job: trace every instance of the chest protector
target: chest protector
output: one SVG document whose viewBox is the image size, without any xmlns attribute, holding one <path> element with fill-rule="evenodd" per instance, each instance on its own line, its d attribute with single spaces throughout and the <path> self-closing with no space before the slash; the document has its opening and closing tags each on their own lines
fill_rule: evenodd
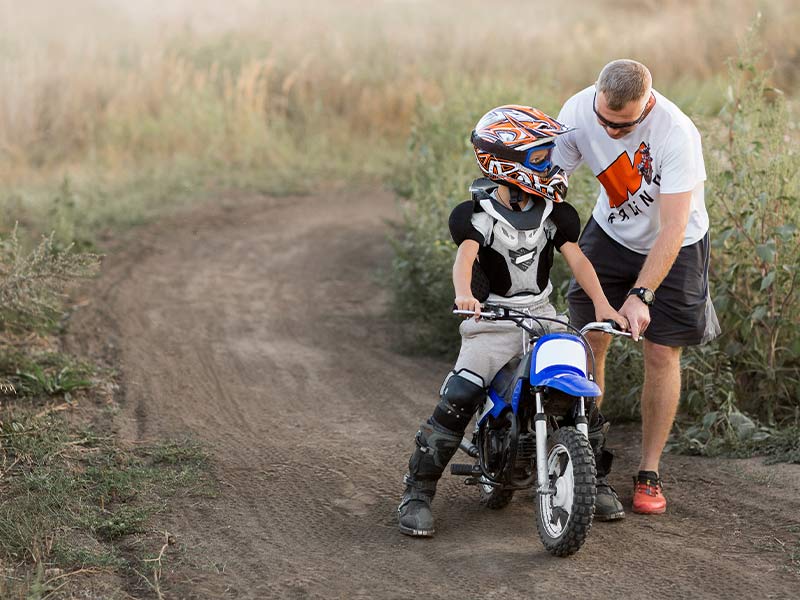
<svg viewBox="0 0 800 600">
<path fill-rule="evenodd" d="M 533 204 L 529 210 L 517 211 L 507 208 L 495 198 L 498 184 L 486 178 L 481 178 L 474 181 L 470 188 L 473 204 L 472 226 L 486 238 L 478 253 L 479 269 L 488 281 L 488 291 L 498 296 L 507 297 L 522 295 L 538 296 L 550 293 L 549 271 L 552 264 L 553 248 L 552 241 L 556 226 L 548 219 L 553 207 L 552 201 L 536 197 L 528 197 Z M 481 274 L 473 267 L 473 282 L 480 285 Z M 488 294 L 483 298 L 475 296 L 484 301 Z"/>
</svg>

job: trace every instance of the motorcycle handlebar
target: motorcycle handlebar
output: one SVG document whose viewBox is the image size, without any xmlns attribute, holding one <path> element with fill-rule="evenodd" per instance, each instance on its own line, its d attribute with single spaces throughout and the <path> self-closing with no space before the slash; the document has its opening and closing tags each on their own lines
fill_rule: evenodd
<svg viewBox="0 0 800 600">
<path fill-rule="evenodd" d="M 503 316 L 493 311 L 482 311 L 478 313 L 480 317 L 490 320 L 494 320 L 501 319 Z M 475 316 L 475 312 L 470 310 L 454 309 L 452 314 L 472 316 Z"/>
<path fill-rule="evenodd" d="M 483 310 L 478 313 L 481 318 L 489 320 L 515 320 L 529 318 L 536 318 L 535 315 L 528 315 L 520 311 L 503 307 L 488 307 L 483 307 L 490 310 Z M 591 331 L 600 331 L 607 334 L 616 335 L 632 338 L 632 334 L 628 331 L 622 330 L 616 322 L 611 319 L 601 322 L 591 322 L 586 324 L 580 331 L 581 335 Z M 470 310 L 454 309 L 453 314 L 469 316 L 475 316 L 475 312 Z M 549 321 L 554 321 L 554 319 L 546 319 Z M 569 323 L 563 323 L 565 326 Z"/>
</svg>

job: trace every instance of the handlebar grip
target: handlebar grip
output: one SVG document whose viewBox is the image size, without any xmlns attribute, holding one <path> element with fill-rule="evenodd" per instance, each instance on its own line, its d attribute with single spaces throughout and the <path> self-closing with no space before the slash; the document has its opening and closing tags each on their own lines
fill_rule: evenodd
<svg viewBox="0 0 800 600">
<path fill-rule="evenodd" d="M 614 329 L 618 331 L 624 331 L 624 329 L 613 319 L 608 318 L 610 319 L 606 319 L 602 322 L 609 324 Z"/>
<path fill-rule="evenodd" d="M 454 314 L 465 316 L 475 316 L 474 311 L 466 310 L 455 309 L 451 311 Z M 496 313 L 492 312 L 481 311 L 478 315 L 482 318 L 491 319 L 496 319 L 498 315 Z"/>
</svg>

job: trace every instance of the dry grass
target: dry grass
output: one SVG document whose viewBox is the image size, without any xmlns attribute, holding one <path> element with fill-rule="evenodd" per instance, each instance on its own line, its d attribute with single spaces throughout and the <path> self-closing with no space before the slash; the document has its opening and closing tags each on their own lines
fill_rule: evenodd
<svg viewBox="0 0 800 600">
<path fill-rule="evenodd" d="M 726 0 L 565 3 L 555 12 L 551 3 L 515 0 L 498 3 L 339 0 L 335 2 L 233 0 L 229 2 L 82 0 L 70 2 L 0 0 L 0 206 L 5 209 L 0 225 L 13 225 L 12 217 L 32 211 L 40 222 L 47 222 L 52 196 L 66 175 L 76 185 L 78 212 L 107 211 L 141 181 L 214 180 L 224 185 L 281 179 L 299 181 L 387 174 L 402 155 L 416 100 L 434 104 L 486 81 L 548 88 L 559 101 L 591 81 L 605 61 L 620 56 L 638 57 L 652 68 L 657 86 L 693 109 L 713 110 L 721 104 L 716 76 L 724 71 L 724 58 L 735 53 L 736 42 L 761 6 L 766 44 L 780 84 L 793 91 L 797 85 L 800 15 L 794 0 Z M 141 196 L 174 195 L 172 190 L 159 192 L 148 189 Z"/>
</svg>

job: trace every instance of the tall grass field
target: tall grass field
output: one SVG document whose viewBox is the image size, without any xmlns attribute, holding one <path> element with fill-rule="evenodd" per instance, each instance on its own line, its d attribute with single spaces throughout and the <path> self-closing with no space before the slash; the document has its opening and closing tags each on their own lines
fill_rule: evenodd
<svg viewBox="0 0 800 600">
<path fill-rule="evenodd" d="M 15 221 L 45 232 L 55 228 L 59 237 L 92 239 L 103 226 L 136 222 L 158 212 L 160 205 L 200 196 L 210 188 L 236 186 L 280 193 L 338 181 L 390 177 L 405 161 L 404 151 L 417 107 L 447 105 L 462 111 L 478 89 L 495 90 L 481 101 L 524 101 L 552 111 L 570 94 L 591 82 L 602 65 L 612 57 L 633 56 L 651 66 L 658 87 L 691 113 L 714 114 L 723 106 L 724 59 L 736 53 L 738 40 L 760 10 L 768 65 L 775 69 L 775 84 L 790 93 L 797 87 L 800 14 L 794 1 L 683 0 L 552 3 L 528 0 L 437 2 L 402 0 L 271 1 L 235 0 L 228 2 L 85 0 L 66 1 L 0 1 L 0 226 L 9 231 Z M 475 99 L 473 111 L 486 109 Z"/>
</svg>

